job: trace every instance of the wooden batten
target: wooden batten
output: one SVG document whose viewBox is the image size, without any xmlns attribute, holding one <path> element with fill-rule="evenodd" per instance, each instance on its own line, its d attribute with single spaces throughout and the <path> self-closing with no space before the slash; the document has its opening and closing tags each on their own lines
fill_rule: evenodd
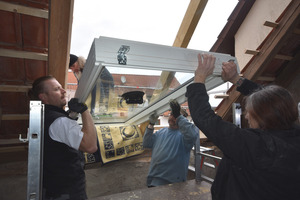
<svg viewBox="0 0 300 200">
<path fill-rule="evenodd" d="M 278 25 L 279 24 L 275 22 L 265 21 L 264 25 L 269 27 L 276 28 Z"/>
<path fill-rule="evenodd" d="M 220 95 L 215 95 L 214 98 L 217 99 L 221 99 L 225 98 L 229 96 L 228 94 L 224 94 Z"/>
<path fill-rule="evenodd" d="M 277 59 L 285 60 L 290 61 L 294 58 L 292 56 L 282 55 L 277 54 L 275 57 Z"/>
<path fill-rule="evenodd" d="M 279 26 L 275 29 L 272 32 L 266 39 L 263 46 L 261 47 L 259 52 L 251 50 L 245 52 L 253 55 L 257 55 L 251 61 L 243 72 L 243 75 L 247 78 L 251 80 L 256 80 L 262 73 L 279 52 L 279 51 L 284 45 L 288 37 L 292 33 L 294 33 L 297 28 L 299 21 L 299 11 L 300 13 L 299 1 L 291 1 L 290 5 L 286 9 L 284 14 L 279 22 Z M 228 118 L 232 105 L 241 95 L 238 91 L 232 90 L 229 97 L 224 99 L 221 103 L 216 109 L 217 114 L 223 118 Z M 284 76 L 284 79 L 290 79 L 290 77 Z M 275 81 L 277 82 L 278 77 Z"/>
<path fill-rule="evenodd" d="M 0 85 L 0 92 L 28 92 L 28 90 L 33 86 L 28 86 L 14 85 Z"/>
<path fill-rule="evenodd" d="M 0 10 L 12 12 L 22 14 L 28 15 L 32 16 L 37 17 L 48 19 L 49 18 L 49 14 L 47 10 L 46 10 L 24 6 L 11 3 L 4 2 L 0 1 Z"/>
<path fill-rule="evenodd" d="M 29 114 L 2 114 L 1 119 L 2 120 L 29 120 Z"/>
<path fill-rule="evenodd" d="M 260 54 L 259 53 L 259 51 L 257 50 L 250 50 L 248 48 L 245 52 L 245 54 L 256 55 Z"/>
<path fill-rule="evenodd" d="M 30 52 L 26 51 L 19 51 L 15 50 L 3 49 L 0 48 L 0 56 L 6 57 L 19 58 L 30 59 L 34 60 L 38 60 L 47 61 L 48 59 L 48 55 L 43 53 Z"/>
</svg>

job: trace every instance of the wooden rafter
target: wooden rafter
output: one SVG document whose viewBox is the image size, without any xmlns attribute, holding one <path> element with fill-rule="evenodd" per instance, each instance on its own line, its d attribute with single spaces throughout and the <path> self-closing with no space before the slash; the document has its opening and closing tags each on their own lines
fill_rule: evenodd
<svg viewBox="0 0 300 200">
<path fill-rule="evenodd" d="M 262 73 L 268 65 L 275 57 L 280 49 L 284 44 L 289 35 L 293 33 L 299 23 L 300 19 L 300 2 L 295 0 L 290 3 L 284 15 L 280 21 L 278 27 L 274 28 L 272 33 L 266 40 L 260 51 L 259 55 L 255 56 L 254 57 L 249 65 L 244 69 L 243 73 L 245 78 L 252 80 L 256 80 Z M 223 99 L 223 100 L 216 109 L 217 114 L 223 118 L 227 118 L 232 105 L 241 95 L 240 93 L 235 90 L 235 85 L 230 90 L 228 98 Z"/>
<path fill-rule="evenodd" d="M 0 10 L 12 12 L 28 15 L 43 18 L 48 19 L 48 11 L 46 10 L 36 8 L 32 8 L 25 6 L 0 1 Z"/>
<path fill-rule="evenodd" d="M 73 10 L 74 0 L 51 0 L 49 27 L 50 27 L 49 34 L 49 56 L 48 60 L 49 68 L 49 74 L 55 77 L 61 84 L 66 89 L 66 85 L 68 66 L 70 49 L 71 35 L 72 30 Z"/>
</svg>

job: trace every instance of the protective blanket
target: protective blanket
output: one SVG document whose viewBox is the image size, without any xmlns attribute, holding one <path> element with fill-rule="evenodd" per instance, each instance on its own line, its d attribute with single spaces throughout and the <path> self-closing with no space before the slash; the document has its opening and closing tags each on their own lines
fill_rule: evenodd
<svg viewBox="0 0 300 200">
<path fill-rule="evenodd" d="M 85 153 L 85 158 L 86 164 L 98 162 L 102 162 L 105 163 L 140 154 L 143 152 L 143 148 L 142 144 L 143 140 L 143 136 L 138 126 L 131 125 L 133 126 L 96 126 L 97 130 L 98 142 L 98 150 L 93 154 L 89 154 Z"/>
</svg>

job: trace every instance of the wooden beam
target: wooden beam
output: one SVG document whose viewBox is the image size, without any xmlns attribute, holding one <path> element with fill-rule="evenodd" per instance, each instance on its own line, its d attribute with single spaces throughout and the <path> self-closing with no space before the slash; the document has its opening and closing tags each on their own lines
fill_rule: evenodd
<svg viewBox="0 0 300 200">
<path fill-rule="evenodd" d="M 182 22 L 174 42 L 172 46 L 187 48 L 188 45 L 193 34 L 200 19 L 208 1 L 209 0 L 191 0 L 189 5 Z"/>
<path fill-rule="evenodd" d="M 251 62 L 243 72 L 244 77 L 253 80 L 257 79 L 277 54 L 284 44 L 285 44 L 286 40 L 295 29 L 299 23 L 300 19 L 300 1 L 292 1 L 286 10 L 284 14 L 279 22 L 279 25 L 266 40 L 260 51 L 259 55 L 255 56 L 251 61 Z M 218 106 L 216 109 L 217 114 L 223 118 L 227 118 L 230 110 L 231 110 L 232 104 L 242 95 L 237 91 L 235 89 L 236 86 L 233 86 L 230 90 L 229 97 L 224 99 Z"/>
<path fill-rule="evenodd" d="M 1 119 L 2 120 L 29 120 L 29 114 L 2 114 Z"/>
<path fill-rule="evenodd" d="M 38 60 L 47 61 L 48 60 L 48 56 L 47 54 L 32 52 L 25 51 L 21 51 L 6 49 L 0 48 L 0 56 L 6 57 L 19 58 L 30 59 L 34 60 Z"/>
<path fill-rule="evenodd" d="M 15 85 L 0 85 L 0 92 L 28 92 L 29 89 L 33 87 L 31 86 Z"/>
<path fill-rule="evenodd" d="M 22 14 L 38 17 L 48 19 L 49 15 L 48 11 L 46 10 L 35 8 L 33 8 L 29 7 L 6 2 L 0 1 L 0 10 L 12 12 Z"/>
<path fill-rule="evenodd" d="M 74 0 L 51 0 L 50 5 L 51 6 L 50 11 L 49 28 L 50 26 L 49 35 L 49 60 L 48 58 L 49 69 L 48 74 L 54 76 L 60 83 L 65 89 L 67 85 L 67 77 L 69 58 L 72 27 L 73 14 L 73 10 Z"/>
</svg>

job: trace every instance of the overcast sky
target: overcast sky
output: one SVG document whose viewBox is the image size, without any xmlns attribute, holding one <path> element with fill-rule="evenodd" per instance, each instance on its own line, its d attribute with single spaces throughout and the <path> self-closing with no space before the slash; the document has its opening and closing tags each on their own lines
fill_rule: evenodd
<svg viewBox="0 0 300 200">
<path fill-rule="evenodd" d="M 75 0 L 73 19 L 70 53 L 87 58 L 91 45 L 94 39 L 103 36 L 165 45 L 172 46 L 186 11 L 191 0 L 126 0 Z M 206 7 L 190 42 L 187 48 L 192 49 L 208 51 L 212 46 L 216 40 L 220 32 L 226 23 L 229 16 L 239 0 L 208 0 Z"/>
</svg>

